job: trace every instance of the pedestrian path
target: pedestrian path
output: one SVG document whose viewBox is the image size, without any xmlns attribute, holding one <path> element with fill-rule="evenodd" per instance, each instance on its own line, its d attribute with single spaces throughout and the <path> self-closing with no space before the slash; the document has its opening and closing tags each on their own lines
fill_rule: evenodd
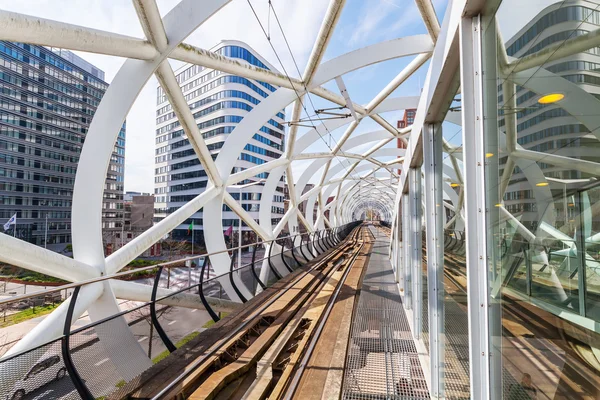
<svg viewBox="0 0 600 400">
<path fill-rule="evenodd" d="M 373 226 L 370 231 L 375 237 L 375 241 L 364 278 L 354 316 L 344 378 L 343 399 L 429 399 L 429 393 L 416 348 L 393 274 L 392 267 L 388 257 L 389 238 Z"/>
</svg>

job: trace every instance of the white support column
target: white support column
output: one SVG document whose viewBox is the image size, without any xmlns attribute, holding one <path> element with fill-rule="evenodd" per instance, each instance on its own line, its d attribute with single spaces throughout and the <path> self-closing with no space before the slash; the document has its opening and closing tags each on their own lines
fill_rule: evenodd
<svg viewBox="0 0 600 400">
<path fill-rule="evenodd" d="M 421 172 L 420 168 L 410 168 L 409 173 L 410 190 L 409 193 L 410 215 L 411 222 L 410 227 L 411 255 L 409 259 L 411 272 L 413 323 L 413 335 L 415 339 L 421 339 L 422 323 L 422 223 L 421 184 Z"/>
<path fill-rule="evenodd" d="M 483 132 L 482 82 L 481 69 L 481 30 L 480 17 L 470 18 L 461 18 L 460 29 L 460 67 L 462 95 L 463 157 L 464 168 L 466 253 L 467 273 L 469 351 L 470 380 L 471 398 L 477 400 L 490 399 L 490 362 L 488 296 L 489 291 L 488 272 L 486 213 L 485 184 L 485 154 Z"/>
<path fill-rule="evenodd" d="M 444 364 L 445 340 L 444 317 L 445 319 L 444 304 L 443 224 L 442 187 L 443 164 L 442 157 L 442 137 L 441 124 L 425 124 L 423 128 L 423 162 L 425 185 L 425 210 L 426 232 L 427 264 L 429 340 L 430 374 L 430 389 L 432 398 L 441 399 L 445 397 L 444 388 L 444 377 L 445 369 Z"/>
<path fill-rule="evenodd" d="M 400 283 L 401 276 L 400 272 L 403 267 L 403 249 L 404 245 L 403 240 L 403 228 L 401 208 L 401 204 L 397 204 L 398 209 L 396 215 L 396 224 L 395 229 L 397 241 L 396 254 L 397 259 L 397 263 L 395 273 L 395 279 L 397 283 Z"/>
<path fill-rule="evenodd" d="M 402 196 L 402 214 L 403 240 L 404 244 L 403 249 L 403 265 L 401 273 L 401 287 L 404 289 L 405 309 L 412 309 L 412 289 L 411 248 L 412 243 L 411 236 L 411 223 L 409 193 L 404 193 Z"/>
</svg>

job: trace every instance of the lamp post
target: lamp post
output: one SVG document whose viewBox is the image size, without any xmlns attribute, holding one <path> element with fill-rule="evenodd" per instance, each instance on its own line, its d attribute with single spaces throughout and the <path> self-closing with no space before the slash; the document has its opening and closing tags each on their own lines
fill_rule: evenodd
<svg viewBox="0 0 600 400">
<path fill-rule="evenodd" d="M 257 181 L 250 183 L 242 185 L 232 185 L 228 188 L 238 189 L 240 206 L 242 206 L 242 189 L 243 189 L 260 184 L 262 184 L 267 180 L 262 179 Z M 242 248 L 241 250 L 242 242 L 242 219 L 238 214 L 238 269 L 241 268 L 241 258 Z"/>
<path fill-rule="evenodd" d="M 48 215 L 49 211 L 47 211 L 45 217 L 45 233 L 44 248 L 47 248 L 47 244 L 48 226 Z"/>
</svg>

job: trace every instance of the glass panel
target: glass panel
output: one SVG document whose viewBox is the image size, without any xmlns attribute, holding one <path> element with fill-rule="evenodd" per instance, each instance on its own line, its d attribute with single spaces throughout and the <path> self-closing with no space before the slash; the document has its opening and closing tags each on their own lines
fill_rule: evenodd
<svg viewBox="0 0 600 400">
<path fill-rule="evenodd" d="M 581 193 L 582 220 L 583 222 L 583 236 L 585 244 L 585 280 L 586 284 L 585 303 L 586 312 L 588 317 L 600 322 L 600 214 L 600 186 Z"/>
<path fill-rule="evenodd" d="M 492 393 L 495 398 L 518 399 L 598 398 L 600 394 L 600 334 L 586 327 L 598 326 L 600 315 L 596 306 L 596 270 L 599 246 L 594 235 L 598 230 L 594 209 L 599 206 L 597 189 L 584 190 L 596 182 L 600 171 L 600 137 L 598 116 L 600 108 L 600 82 L 597 72 L 600 65 L 600 49 L 591 45 L 574 48 L 568 41 L 575 38 L 582 43 L 589 32 L 596 31 L 600 24 L 600 1 L 538 1 L 502 0 L 497 8 L 483 18 L 482 54 L 484 83 L 484 121 L 490 293 L 489 317 L 492 349 L 491 366 Z M 585 252 L 579 244 L 585 241 Z"/>
</svg>

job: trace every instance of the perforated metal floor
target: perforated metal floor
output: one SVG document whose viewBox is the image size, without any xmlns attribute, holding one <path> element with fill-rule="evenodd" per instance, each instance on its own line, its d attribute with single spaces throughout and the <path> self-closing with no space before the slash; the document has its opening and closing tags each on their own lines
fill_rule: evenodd
<svg viewBox="0 0 600 400">
<path fill-rule="evenodd" d="M 376 239 L 365 275 L 358 302 L 354 312 L 354 316 L 344 375 L 343 392 L 343 399 L 353 400 L 370 399 L 429 399 L 429 394 L 414 342 L 412 338 L 408 322 L 397 287 L 394 281 L 393 272 L 388 257 L 389 239 L 375 229 L 370 228 Z"/>
</svg>

